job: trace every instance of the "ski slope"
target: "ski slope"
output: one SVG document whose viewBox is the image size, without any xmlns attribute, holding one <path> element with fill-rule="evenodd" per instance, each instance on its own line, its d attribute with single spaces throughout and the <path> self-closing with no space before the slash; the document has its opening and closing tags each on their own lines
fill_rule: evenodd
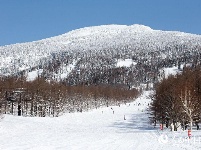
<svg viewBox="0 0 201 150">
<path fill-rule="evenodd" d="M 172 132 L 168 130 L 160 131 L 158 127 L 154 128 L 149 123 L 148 115 L 146 110 L 150 101 L 148 97 L 150 92 L 143 92 L 145 93 L 132 103 L 123 104 L 119 107 L 117 106 L 108 107 L 92 110 L 88 112 L 78 113 L 69 113 L 57 118 L 22 117 L 7 115 L 4 116 L 0 123 L 0 150 L 158 150 L 181 150 L 185 149 L 192 150 L 201 149 L 201 132 L 196 130 L 192 132 L 193 137 L 189 140 L 186 131 Z"/>
</svg>

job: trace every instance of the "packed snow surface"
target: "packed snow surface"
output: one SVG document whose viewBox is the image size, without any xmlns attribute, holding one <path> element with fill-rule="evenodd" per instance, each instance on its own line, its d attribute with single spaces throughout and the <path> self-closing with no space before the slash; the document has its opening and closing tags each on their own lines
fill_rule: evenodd
<svg viewBox="0 0 201 150">
<path fill-rule="evenodd" d="M 201 131 L 193 131 L 191 135 L 195 136 L 188 140 L 187 131 L 170 132 L 169 130 L 160 131 L 158 127 L 154 128 L 149 123 L 149 116 L 146 110 L 150 101 L 148 97 L 150 92 L 146 92 L 132 103 L 122 104 L 120 107 L 116 106 L 108 107 L 92 110 L 88 112 L 78 113 L 69 113 L 56 118 L 19 117 L 17 116 L 5 115 L 0 124 L 0 149 L 3 150 L 104 150 L 171 150 L 181 150 L 185 149 L 192 150 L 197 150 L 201 149 Z"/>
</svg>

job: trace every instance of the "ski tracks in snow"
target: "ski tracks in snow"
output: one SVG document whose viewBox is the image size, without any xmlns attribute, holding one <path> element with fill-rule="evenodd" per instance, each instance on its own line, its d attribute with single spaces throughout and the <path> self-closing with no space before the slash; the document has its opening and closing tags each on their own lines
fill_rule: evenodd
<svg viewBox="0 0 201 150">
<path fill-rule="evenodd" d="M 0 121 L 0 149 L 3 150 L 75 150 L 139 150 L 195 150 L 201 149 L 199 141 L 195 143 L 178 143 L 179 137 L 185 138 L 186 133 L 179 133 L 174 140 L 173 132 L 165 130 L 159 132 L 158 127 L 154 128 L 149 122 L 149 116 L 147 113 L 147 109 L 151 99 L 148 96 L 150 92 L 146 92 L 131 103 L 123 104 L 120 106 L 113 106 L 88 111 L 90 112 L 64 114 L 64 115 L 57 118 L 51 118 L 21 117 L 6 115 L 4 119 Z M 168 141 L 160 140 L 161 135 L 168 135 Z M 200 136 L 200 131 L 192 134 L 195 135 Z"/>
</svg>

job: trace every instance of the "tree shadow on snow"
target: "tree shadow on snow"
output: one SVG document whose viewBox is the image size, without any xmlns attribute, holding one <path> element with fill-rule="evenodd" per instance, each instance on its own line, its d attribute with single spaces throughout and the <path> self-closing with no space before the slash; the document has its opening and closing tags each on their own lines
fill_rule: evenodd
<svg viewBox="0 0 201 150">
<path fill-rule="evenodd" d="M 125 121 L 123 117 L 122 120 L 119 120 L 113 123 L 110 127 L 111 127 L 115 128 L 120 129 L 121 132 L 142 132 L 142 131 L 144 132 L 153 131 L 157 129 L 152 126 L 154 125 L 151 125 L 149 119 L 147 115 L 144 114 L 146 113 L 141 113 L 139 114 L 134 114 L 127 116 L 125 116 L 126 120 Z"/>
</svg>

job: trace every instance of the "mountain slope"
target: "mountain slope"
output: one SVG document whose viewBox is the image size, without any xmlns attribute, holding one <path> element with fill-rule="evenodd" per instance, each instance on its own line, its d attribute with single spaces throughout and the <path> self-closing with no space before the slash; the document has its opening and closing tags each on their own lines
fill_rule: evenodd
<svg viewBox="0 0 201 150">
<path fill-rule="evenodd" d="M 32 42 L 4 46 L 0 48 L 0 75 L 7 75 L 19 73 L 20 71 L 29 69 L 29 71 L 35 67 L 40 68 L 49 68 L 52 77 L 55 72 L 57 72 L 61 65 L 68 66 L 73 63 L 76 69 L 82 67 L 84 61 L 86 66 L 92 66 L 97 63 L 96 67 L 109 66 L 108 68 L 113 68 L 116 66 L 118 59 L 132 59 L 135 63 L 139 62 L 139 59 L 150 59 L 155 57 L 157 53 L 157 59 L 163 60 L 167 58 L 172 59 L 180 55 L 186 55 L 186 52 L 199 52 L 201 45 L 201 36 L 187 33 L 172 31 L 166 31 L 154 30 L 147 26 L 135 24 L 130 26 L 124 25 L 106 25 L 82 28 L 54 37 Z M 54 66 L 51 70 L 49 66 Z"/>
</svg>

